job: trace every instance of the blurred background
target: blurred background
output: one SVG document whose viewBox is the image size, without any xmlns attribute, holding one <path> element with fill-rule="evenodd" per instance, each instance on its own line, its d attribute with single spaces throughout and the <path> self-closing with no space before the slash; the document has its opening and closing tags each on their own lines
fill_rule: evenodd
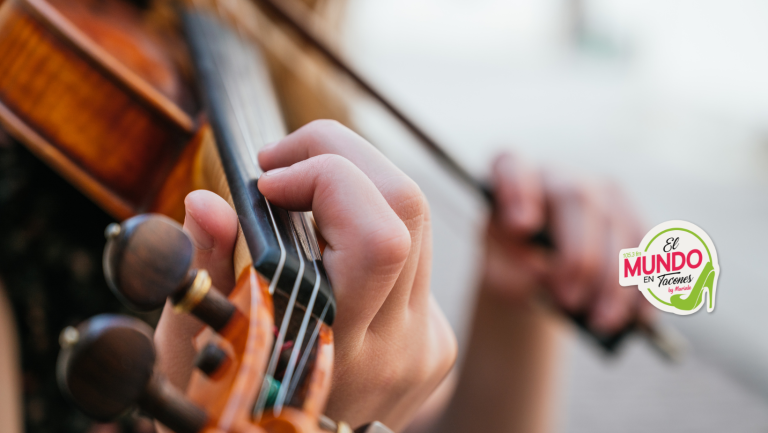
<svg viewBox="0 0 768 433">
<path fill-rule="evenodd" d="M 692 347 L 689 356 L 679 365 L 666 364 L 640 339 L 629 340 L 617 358 L 607 358 L 587 339 L 573 331 L 568 336 L 562 360 L 559 427 L 562 432 L 730 431 L 759 432 L 768 431 L 768 341 L 762 338 L 768 319 L 762 312 L 768 296 L 763 290 L 761 250 L 768 240 L 766 184 L 768 180 L 768 25 L 768 3 L 754 0 L 398 0 L 349 2 L 342 38 L 346 54 L 361 71 L 450 150 L 466 167 L 482 178 L 494 156 L 503 149 L 512 150 L 532 162 L 597 178 L 609 178 L 628 193 L 647 228 L 670 219 L 683 219 L 701 226 L 716 243 L 722 270 L 715 312 L 683 317 L 662 313 L 661 320 L 683 332 Z M 415 141 L 393 123 L 382 122 L 376 105 L 362 102 L 353 114 L 366 135 L 421 184 L 433 207 L 435 231 L 434 291 L 462 339 L 466 327 L 479 252 L 477 242 L 484 215 L 480 201 L 449 176 L 425 153 L 414 156 Z"/>
</svg>

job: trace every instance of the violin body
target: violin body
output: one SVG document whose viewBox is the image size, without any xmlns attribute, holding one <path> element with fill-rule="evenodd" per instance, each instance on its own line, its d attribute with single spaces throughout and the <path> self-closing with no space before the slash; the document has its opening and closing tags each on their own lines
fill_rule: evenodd
<svg viewBox="0 0 768 433">
<path fill-rule="evenodd" d="M 193 141 L 197 129 L 195 104 L 176 64 L 169 60 L 159 34 L 142 22 L 138 12 L 118 1 L 98 2 L 23 0 L 8 0 L 3 4 L 0 19 L 0 119 L 2 126 L 58 172 L 116 218 L 123 219 L 140 212 L 153 211 L 174 214 L 173 209 L 191 188 L 173 172 L 187 144 Z"/>
</svg>

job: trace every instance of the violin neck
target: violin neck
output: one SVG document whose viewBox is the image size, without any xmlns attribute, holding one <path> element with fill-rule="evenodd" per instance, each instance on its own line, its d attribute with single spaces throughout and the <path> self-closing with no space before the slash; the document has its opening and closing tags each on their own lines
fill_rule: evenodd
<svg viewBox="0 0 768 433">
<path fill-rule="evenodd" d="M 187 8 L 182 11 L 182 19 L 191 51 L 203 102 L 213 131 L 217 147 L 232 198 L 255 269 L 271 281 L 270 292 L 286 299 L 287 304 L 312 310 L 314 316 L 331 325 L 335 316 L 335 302 L 330 285 L 324 271 L 313 227 L 305 213 L 289 212 L 271 205 L 258 190 L 257 182 L 261 172 L 257 157 L 259 149 L 265 144 L 281 139 L 287 133 L 273 89 L 266 63 L 257 46 L 239 34 L 219 18 L 204 10 Z"/>
</svg>

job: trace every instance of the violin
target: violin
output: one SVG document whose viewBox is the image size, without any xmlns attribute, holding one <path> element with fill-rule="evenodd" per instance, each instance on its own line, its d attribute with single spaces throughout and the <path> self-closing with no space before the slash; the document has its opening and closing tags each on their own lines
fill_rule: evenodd
<svg viewBox="0 0 768 433">
<path fill-rule="evenodd" d="M 0 10 L 0 117 L 3 127 L 123 223 L 109 227 L 103 265 L 110 287 L 127 306 L 138 311 L 158 310 L 169 298 L 179 312 L 191 313 L 208 326 L 194 339 L 199 356 L 186 394 L 176 389 L 156 371 L 151 329 L 137 320 L 115 315 L 100 315 L 62 333 L 58 376 L 62 388 L 84 412 L 100 422 L 110 420 L 137 405 L 175 432 L 277 432 L 352 431 L 347 425 L 322 416 L 330 388 L 333 359 L 333 325 L 336 309 L 332 288 L 324 271 L 321 250 L 311 219 L 305 214 L 272 207 L 255 186 L 261 171 L 254 157 L 260 147 L 287 134 L 264 57 L 257 48 L 212 9 L 191 4 L 180 5 L 178 20 L 187 35 L 186 42 L 172 29 L 154 27 L 139 10 L 119 1 L 7 0 Z M 179 218 L 183 197 L 198 187 L 212 190 L 229 200 L 237 212 L 241 228 L 235 254 L 237 285 L 227 298 L 214 288 L 205 269 L 193 269 L 194 246 L 177 222 L 161 214 Z M 202 99 L 201 105 L 183 63 L 167 53 L 188 44 Z M 377 422 L 362 427 L 362 431 L 388 431 Z"/>
</svg>

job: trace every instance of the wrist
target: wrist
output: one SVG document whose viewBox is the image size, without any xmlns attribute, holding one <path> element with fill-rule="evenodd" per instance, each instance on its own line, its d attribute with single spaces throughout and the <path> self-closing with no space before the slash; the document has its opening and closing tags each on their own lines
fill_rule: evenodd
<svg viewBox="0 0 768 433">
<path fill-rule="evenodd" d="M 434 431 L 446 432 L 479 431 L 521 431 L 542 432 L 549 431 L 555 380 L 558 326 L 542 306 L 531 297 L 525 301 L 513 304 L 499 301 L 498 294 L 481 289 L 478 294 L 466 357 L 460 369 L 457 387 L 451 402 Z"/>
<path fill-rule="evenodd" d="M 486 260 L 486 265 L 483 270 L 480 284 L 478 288 L 478 296 L 484 299 L 489 299 L 506 307 L 515 309 L 527 306 L 531 304 L 532 300 L 536 298 L 536 294 L 541 290 L 541 283 L 534 278 L 528 273 L 519 269 L 511 269 L 503 264 L 495 264 L 490 260 Z"/>
</svg>

